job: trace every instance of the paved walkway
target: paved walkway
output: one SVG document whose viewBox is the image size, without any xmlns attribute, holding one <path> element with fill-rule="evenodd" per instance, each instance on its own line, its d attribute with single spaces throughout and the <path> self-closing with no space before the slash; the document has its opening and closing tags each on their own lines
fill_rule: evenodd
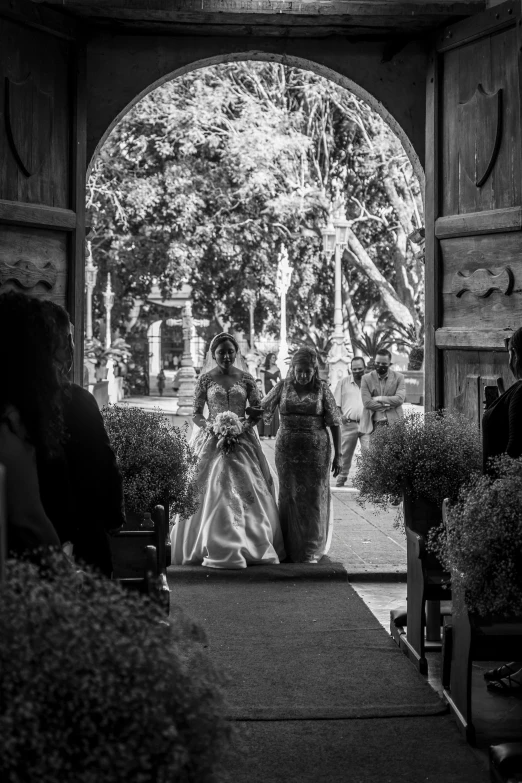
<svg viewBox="0 0 522 783">
<path fill-rule="evenodd" d="M 394 527 L 397 508 L 390 508 L 386 513 L 369 505 L 363 508 L 357 502 L 358 492 L 352 487 L 350 478 L 345 488 L 335 488 L 335 480 L 332 478 L 332 493 L 334 505 L 334 528 L 332 544 L 329 556 L 331 560 L 342 563 L 352 578 L 363 581 L 367 580 L 404 579 L 406 572 L 406 541 L 403 533 Z M 125 398 L 125 403 L 148 410 L 160 409 L 167 414 L 175 426 L 180 426 L 187 422 L 191 425 L 190 419 L 176 415 L 177 403 L 176 398 L 144 397 Z M 275 469 L 275 440 L 262 440 L 263 449 L 271 466 Z"/>
</svg>

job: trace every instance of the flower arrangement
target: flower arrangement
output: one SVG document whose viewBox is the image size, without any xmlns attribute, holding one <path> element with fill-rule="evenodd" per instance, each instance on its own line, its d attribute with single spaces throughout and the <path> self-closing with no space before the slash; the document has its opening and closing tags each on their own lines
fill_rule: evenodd
<svg viewBox="0 0 522 783">
<path fill-rule="evenodd" d="M 457 500 L 448 506 L 446 526 L 438 528 L 430 534 L 430 548 L 435 551 L 447 570 L 451 570 L 453 587 L 458 587 L 468 609 L 483 616 L 489 614 L 522 616 L 522 458 L 515 460 L 503 456 L 496 459 L 493 475 L 475 475 L 467 486 L 463 487 Z"/>
<path fill-rule="evenodd" d="M 244 430 L 244 425 L 240 418 L 233 411 L 225 411 L 218 414 L 211 425 L 211 429 L 213 433 L 218 439 L 217 445 L 226 455 L 234 450 L 240 436 Z"/>
<path fill-rule="evenodd" d="M 187 427 L 179 428 L 172 426 L 167 417 L 159 411 L 150 412 L 122 404 L 105 406 L 102 411 L 104 422 L 122 474 L 126 509 L 138 513 L 152 510 L 156 504 L 168 503 L 171 516 L 178 513 L 188 516 L 195 512 L 197 505 L 197 492 L 195 484 L 195 469 L 197 458 L 187 440 Z"/>
<path fill-rule="evenodd" d="M 174 781 L 210 783 L 218 778 L 217 766 L 228 747 L 230 727 L 224 716 L 222 690 L 223 676 L 214 669 L 204 648 L 204 633 L 178 610 L 166 621 L 163 611 L 141 595 L 125 591 L 116 583 L 85 572 L 81 592 L 77 588 L 77 576 L 60 557 L 47 565 L 44 578 L 36 566 L 20 561 L 7 561 L 7 579 L 0 587 L 0 776 L 5 783 L 22 781 L 86 783 L 170 783 Z"/>
<path fill-rule="evenodd" d="M 464 416 L 447 411 L 434 413 L 410 413 L 391 426 L 378 429 L 372 434 L 369 448 L 359 458 L 354 484 L 360 491 L 359 502 L 364 503 L 368 501 L 385 509 L 390 503 L 395 505 L 405 491 L 413 498 L 421 498 L 441 505 L 444 498 L 455 498 L 463 484 L 481 470 L 482 464 L 480 435 L 476 427 Z"/>
</svg>

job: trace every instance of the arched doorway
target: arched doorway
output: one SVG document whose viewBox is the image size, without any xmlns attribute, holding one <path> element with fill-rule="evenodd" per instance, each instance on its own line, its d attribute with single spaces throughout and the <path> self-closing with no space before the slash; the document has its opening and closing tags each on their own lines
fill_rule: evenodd
<svg viewBox="0 0 522 783">
<path fill-rule="evenodd" d="M 163 110 L 156 107 L 167 106 L 170 102 L 173 106 L 177 105 L 176 93 L 170 92 L 164 87 L 158 87 L 158 83 L 152 86 L 157 92 L 157 98 L 153 99 L 158 102 L 157 104 L 142 98 L 151 108 L 152 113 L 155 117 L 157 111 L 161 112 Z M 205 64 L 200 67 L 194 67 L 190 69 L 186 69 L 186 72 L 179 79 L 179 81 L 191 85 L 193 84 L 193 80 L 188 78 L 191 74 L 207 72 L 211 71 L 215 73 L 219 71 L 220 67 L 219 65 L 212 65 L 209 67 Z M 136 149 L 133 147 L 129 147 L 126 141 L 120 141 L 123 139 L 130 139 L 128 129 L 120 131 L 122 135 L 116 135 L 116 138 L 124 145 L 123 149 L 128 150 L 123 154 L 127 155 L 131 153 L 128 152 L 129 149 Z M 265 70 L 275 69 L 275 71 L 284 70 L 280 64 L 272 65 L 273 57 L 256 57 L 252 60 L 262 60 L 269 63 L 266 67 Z M 112 145 L 110 153 L 105 152 L 107 163 L 110 160 L 117 160 L 119 154 L 118 150 L 121 148 L 117 145 Z M 239 64 L 235 64 L 239 58 L 235 56 L 231 58 L 221 58 L 224 65 L 229 59 L 232 63 L 232 68 L 237 68 Z M 147 138 L 147 121 L 145 120 L 140 125 L 144 130 L 140 132 L 144 140 Z M 287 69 L 289 73 L 292 71 L 298 71 L 302 73 L 307 73 L 311 72 L 300 67 L 300 69 L 289 67 Z M 390 118 L 389 113 L 381 105 L 380 112 L 381 119 L 383 115 L 389 120 Z M 418 169 L 419 163 L 418 156 L 413 153 L 413 163 L 412 168 L 417 167 Z M 325 85 L 332 82 L 332 79 L 327 80 L 321 74 L 319 82 Z M 168 83 L 172 85 L 178 80 L 165 78 L 161 80 L 164 84 L 168 79 Z M 368 98 L 366 91 L 359 89 L 355 91 L 366 98 Z M 374 122 L 378 122 L 381 128 L 382 124 L 376 114 L 371 115 L 374 117 Z M 402 149 L 401 150 L 401 155 L 403 160 L 407 162 L 407 158 Z M 175 120 L 171 119 L 176 115 L 173 114 L 170 120 L 171 124 L 181 120 Z M 165 138 L 165 142 L 170 137 L 164 136 L 164 131 L 162 131 L 162 138 Z M 344 89 L 340 90 L 336 87 L 337 93 L 344 93 Z M 419 200 L 419 209 L 422 215 L 422 207 Z M 368 101 L 375 106 L 376 105 L 375 101 Z M 404 132 L 402 132 L 400 137 L 405 138 Z M 260 67 L 262 64 L 258 62 L 255 65 Z M 333 293 L 331 305 L 333 311 Z M 198 134 L 195 134 L 195 138 L 199 138 Z M 128 107 L 128 111 L 131 112 L 131 107 Z M 396 121 L 392 124 L 396 127 Z M 154 136 L 155 131 L 152 131 L 152 135 Z M 250 66 L 255 70 L 254 65 Z M 406 316 L 408 316 L 408 312 L 406 310 Z M 132 112 L 133 113 L 136 117 L 136 112 Z M 318 71 L 314 68 L 314 72 Z M 187 137 L 191 137 L 189 133 Z M 409 230 L 406 234 L 411 230 L 411 226 Z M 190 87 L 185 88 L 190 90 Z M 411 148 L 411 143 L 408 147 Z M 381 281 L 384 285 L 384 280 Z M 136 105 L 137 101 L 133 103 Z M 337 83 L 340 81 L 338 78 Z M 198 84 L 195 81 L 194 84 Z M 318 232 L 320 238 L 320 233 Z"/>
</svg>

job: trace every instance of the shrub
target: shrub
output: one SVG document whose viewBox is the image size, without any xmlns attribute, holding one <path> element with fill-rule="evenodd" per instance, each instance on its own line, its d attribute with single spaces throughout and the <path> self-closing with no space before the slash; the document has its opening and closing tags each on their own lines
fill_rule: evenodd
<svg viewBox="0 0 522 783">
<path fill-rule="evenodd" d="M 386 509 L 389 503 L 395 503 L 405 490 L 412 498 L 421 498 L 441 504 L 444 498 L 456 498 L 460 488 L 475 473 L 480 471 L 482 465 L 480 436 L 478 430 L 463 415 L 442 411 L 437 413 L 409 414 L 391 426 L 379 428 L 372 434 L 369 449 L 361 454 L 353 484 L 360 490 L 360 502 L 371 502 Z"/>
<path fill-rule="evenodd" d="M 452 584 L 459 587 L 468 610 L 481 614 L 522 615 L 522 459 L 513 460 L 505 456 L 495 459 L 495 473 L 491 475 L 476 475 L 461 491 L 457 501 L 448 507 L 446 528 L 439 528 L 431 534 L 430 543 L 447 569 L 452 571 Z"/>
<path fill-rule="evenodd" d="M 223 714 L 221 687 L 222 677 L 213 669 L 203 645 L 203 633 L 179 611 L 168 621 L 152 602 L 138 594 L 124 592 L 116 583 L 86 573 L 82 590 L 78 592 L 76 574 L 55 557 L 44 579 L 33 564 L 8 560 L 7 580 L 0 588 L 0 778 L 5 783 L 171 783 L 175 781 L 205 783 L 216 780 L 220 760 L 228 745 L 229 729 Z"/>
<path fill-rule="evenodd" d="M 152 511 L 155 505 L 168 502 L 171 515 L 179 513 L 189 517 L 197 509 L 197 493 L 194 481 L 197 458 L 186 439 L 187 425 L 182 428 L 173 427 L 166 416 L 159 411 L 149 412 L 127 405 L 110 405 L 103 408 L 104 422 L 122 474 L 126 507 L 132 512 Z"/>
</svg>

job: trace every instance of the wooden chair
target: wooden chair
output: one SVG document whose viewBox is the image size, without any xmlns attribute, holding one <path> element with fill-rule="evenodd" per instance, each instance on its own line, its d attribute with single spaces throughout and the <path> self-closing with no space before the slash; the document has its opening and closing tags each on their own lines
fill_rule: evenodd
<svg viewBox="0 0 522 783">
<path fill-rule="evenodd" d="M 454 589 L 454 612 L 452 618 L 450 679 L 450 687 L 443 690 L 443 694 L 468 742 L 475 744 L 475 731 L 472 719 L 472 661 L 484 661 L 505 662 L 519 659 L 522 648 L 522 617 L 481 617 L 467 610 L 462 595 Z"/>
<path fill-rule="evenodd" d="M 161 603 L 168 615 L 170 602 L 170 593 L 166 577 L 167 555 L 167 548 L 166 544 L 167 532 L 164 507 L 157 505 L 152 513 L 153 529 L 149 530 L 121 530 L 115 536 L 111 537 L 111 547 L 113 563 L 113 578 L 128 589 L 135 590 L 150 596 Z"/>
<path fill-rule="evenodd" d="M 428 551 L 427 544 L 429 530 L 440 523 L 440 512 L 427 508 L 425 517 L 421 520 L 410 513 L 408 507 L 409 499 L 405 495 L 405 525 L 407 541 L 407 606 L 406 631 L 392 627 L 392 634 L 402 649 L 415 664 L 422 675 L 427 673 L 426 647 L 431 638 L 435 643 L 436 649 L 440 649 L 440 628 L 442 615 L 439 602 L 451 600 L 450 575 L 443 568 L 436 556 Z"/>
</svg>

